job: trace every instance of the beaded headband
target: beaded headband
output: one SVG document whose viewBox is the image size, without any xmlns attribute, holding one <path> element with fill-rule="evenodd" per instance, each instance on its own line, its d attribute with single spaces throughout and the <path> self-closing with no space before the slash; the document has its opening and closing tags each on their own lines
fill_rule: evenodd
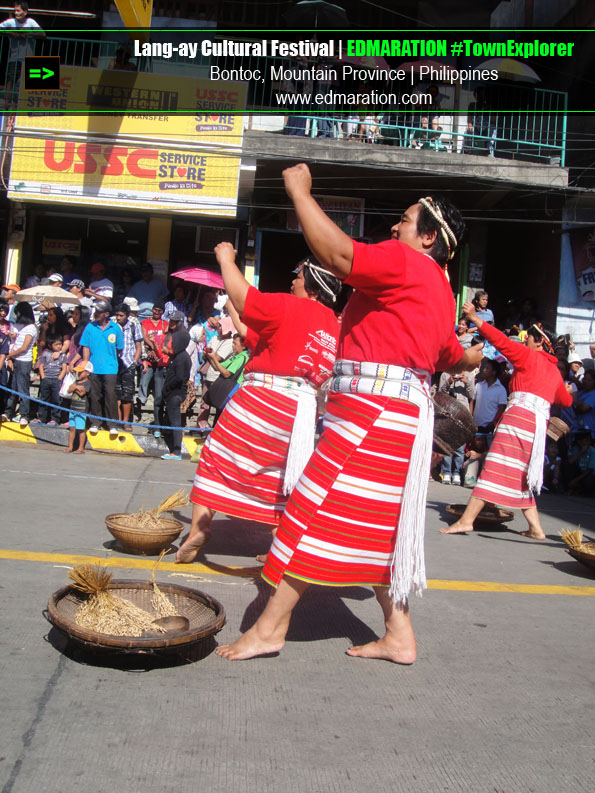
<svg viewBox="0 0 595 793">
<path fill-rule="evenodd" d="M 445 220 L 439 207 L 434 202 L 433 198 L 428 196 L 424 198 L 419 199 L 419 203 L 428 211 L 440 226 L 440 230 L 448 249 L 449 253 L 448 258 L 449 260 L 453 258 L 458 243 L 455 235 Z"/>
</svg>

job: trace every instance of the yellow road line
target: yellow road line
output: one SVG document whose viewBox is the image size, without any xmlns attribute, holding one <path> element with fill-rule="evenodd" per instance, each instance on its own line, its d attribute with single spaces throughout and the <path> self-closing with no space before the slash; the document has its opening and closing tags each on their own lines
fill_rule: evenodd
<svg viewBox="0 0 595 793">
<path fill-rule="evenodd" d="M 519 584 L 496 582 L 429 579 L 428 589 L 476 592 L 496 592 L 530 594 L 545 594 L 579 596 L 595 596 L 595 587 L 587 586 L 571 586 Z M 152 570 L 155 565 L 155 560 L 141 558 L 101 557 L 60 553 L 47 553 L 0 549 L 0 559 L 73 565 L 90 564 L 104 567 L 143 570 Z M 222 575 L 245 578 L 256 578 L 262 568 L 230 566 L 213 563 L 208 564 L 196 563 L 185 565 L 162 561 L 159 566 L 160 571 L 190 572 L 200 575 Z"/>
<path fill-rule="evenodd" d="M 7 550 L 0 549 L 0 559 L 35 562 L 47 562 L 56 564 L 79 565 L 95 565 L 103 567 L 148 570 L 152 570 L 155 565 L 155 560 L 142 558 L 102 557 L 56 553 L 48 553 Z M 255 577 L 260 572 L 260 566 L 250 568 L 229 566 L 217 564 L 206 565 L 198 563 L 188 564 L 188 565 L 162 561 L 159 565 L 159 571 L 191 572 L 199 574 L 226 575 L 247 578 Z"/>
</svg>

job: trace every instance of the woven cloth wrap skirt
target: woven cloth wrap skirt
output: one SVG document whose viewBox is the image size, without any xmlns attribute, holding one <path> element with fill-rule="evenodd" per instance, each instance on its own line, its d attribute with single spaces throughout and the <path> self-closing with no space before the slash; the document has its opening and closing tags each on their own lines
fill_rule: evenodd
<svg viewBox="0 0 595 793">
<path fill-rule="evenodd" d="M 379 585 L 391 587 L 391 598 L 398 603 L 405 603 L 410 591 L 420 594 L 425 585 L 423 553 L 423 521 L 430 466 L 433 413 L 427 394 L 427 373 L 385 366 L 392 378 L 363 376 L 360 368 L 382 365 L 337 361 L 334 372 L 340 375 L 332 380 L 322 436 L 289 500 L 262 573 L 263 579 L 277 587 L 284 575 L 323 585 Z M 404 547 L 399 555 L 396 550 L 403 523 L 403 507 L 408 473 L 411 493 L 407 493 L 416 520 L 407 519 L 408 531 L 403 531 Z M 411 471 L 415 443 L 418 447 L 417 471 Z M 404 557 L 406 565 L 402 573 L 398 568 Z"/>
<path fill-rule="evenodd" d="M 476 486 L 473 491 L 472 496 L 503 506 L 523 509 L 535 506 L 534 492 L 539 493 L 541 488 L 547 424 L 551 404 L 535 395 L 524 392 L 513 392 L 509 397 L 508 405 L 499 423 L 492 443 Z"/>
<path fill-rule="evenodd" d="M 315 390 L 300 378 L 289 378 L 252 373 L 245 375 L 244 382 L 226 406 L 203 448 L 198 465 L 190 498 L 194 502 L 229 515 L 277 526 L 285 508 L 290 490 L 295 483 L 313 449 L 316 409 Z M 302 460 L 296 464 L 297 475 L 289 487 L 286 478 L 290 449 L 298 439 Z"/>
</svg>

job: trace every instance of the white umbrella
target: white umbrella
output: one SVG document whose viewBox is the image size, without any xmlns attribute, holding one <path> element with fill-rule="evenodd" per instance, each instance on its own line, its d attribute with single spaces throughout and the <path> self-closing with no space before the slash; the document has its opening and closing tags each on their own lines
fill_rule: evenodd
<svg viewBox="0 0 595 793">
<path fill-rule="evenodd" d="M 80 300 L 70 292 L 59 287 L 48 285 L 39 285 L 31 288 L 20 290 L 16 295 L 16 300 L 20 302 L 30 302 L 35 303 L 50 302 L 58 304 L 64 303 L 69 304 L 80 305 Z"/>
</svg>

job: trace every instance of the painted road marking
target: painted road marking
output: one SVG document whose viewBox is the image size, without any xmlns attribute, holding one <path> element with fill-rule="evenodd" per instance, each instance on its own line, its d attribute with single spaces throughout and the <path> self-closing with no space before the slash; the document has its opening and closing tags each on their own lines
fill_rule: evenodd
<svg viewBox="0 0 595 793">
<path fill-rule="evenodd" d="M 139 479 L 139 477 L 132 478 L 114 477 L 105 477 L 90 475 L 81 475 L 67 474 L 60 471 L 54 473 L 50 472 L 30 471 L 15 469 L 0 469 L 0 473 L 5 473 L 24 474 L 29 476 L 52 477 L 80 479 L 86 479 L 102 481 L 132 482 L 146 484 L 160 484 L 186 486 L 193 481 L 193 474 L 184 482 L 167 481 L 161 480 Z M 142 458 L 146 463 L 147 458 Z"/>
<path fill-rule="evenodd" d="M 582 586 L 541 585 L 494 582 L 429 579 L 428 589 L 455 591 L 520 593 L 525 594 L 543 594 L 581 596 L 595 596 L 595 587 Z M 155 566 L 155 560 L 138 558 L 134 559 L 119 557 L 102 557 L 54 553 L 31 552 L 5 549 L 0 549 L 0 559 L 73 565 L 90 564 L 104 567 L 143 570 L 152 570 Z M 197 574 L 220 575 L 245 578 L 257 578 L 262 567 L 245 567 L 222 565 L 215 563 L 208 565 L 197 563 L 185 565 L 162 561 L 159 565 L 159 571 L 175 571 L 179 573 L 190 572 Z"/>
</svg>

